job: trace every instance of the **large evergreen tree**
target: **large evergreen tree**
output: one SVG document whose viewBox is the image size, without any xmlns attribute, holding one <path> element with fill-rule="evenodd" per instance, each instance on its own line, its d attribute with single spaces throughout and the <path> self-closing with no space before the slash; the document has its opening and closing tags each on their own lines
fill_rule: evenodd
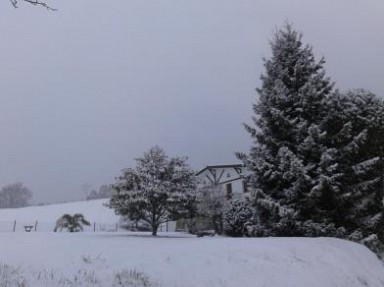
<svg viewBox="0 0 384 287">
<path fill-rule="evenodd" d="M 252 125 L 245 126 L 254 140 L 254 144 L 249 155 L 243 158 L 247 167 L 252 171 L 250 182 L 254 186 L 258 213 L 258 220 L 266 232 L 278 233 L 288 235 L 292 233 L 293 225 L 286 220 L 293 221 L 300 220 L 304 211 L 299 208 L 306 206 L 304 193 L 308 193 L 313 183 L 312 178 L 321 156 L 321 149 L 320 140 L 322 136 L 321 123 L 325 113 L 324 106 L 332 90 L 333 85 L 325 75 L 323 66 L 324 60 L 316 61 L 311 46 L 303 45 L 301 34 L 294 30 L 291 25 L 287 24 L 284 29 L 277 31 L 271 44 L 272 52 L 271 58 L 264 60 L 265 72 L 261 77 L 262 85 L 257 91 L 259 95 L 259 102 L 254 105 L 253 109 L 255 114 Z M 316 150 L 311 148 L 316 145 Z"/>
<path fill-rule="evenodd" d="M 311 47 L 302 45 L 302 35 L 293 29 L 291 25 L 286 25 L 284 29 L 277 31 L 271 44 L 272 54 L 270 59 L 265 60 L 265 73 L 261 76 L 262 84 L 258 90 L 259 100 L 253 107 L 255 114 L 252 125 L 244 125 L 254 140 L 250 153 L 246 155 L 240 155 L 251 172 L 248 179 L 254 190 L 258 234 L 270 235 L 295 236 L 299 235 L 312 236 L 343 236 L 367 242 L 368 238 L 376 238 L 381 245 L 384 241 L 384 211 L 383 207 L 384 177 L 383 145 L 384 139 L 384 102 L 367 91 L 355 91 L 344 94 L 333 90 L 333 84 L 325 77 L 324 60 L 316 61 Z"/>
</svg>

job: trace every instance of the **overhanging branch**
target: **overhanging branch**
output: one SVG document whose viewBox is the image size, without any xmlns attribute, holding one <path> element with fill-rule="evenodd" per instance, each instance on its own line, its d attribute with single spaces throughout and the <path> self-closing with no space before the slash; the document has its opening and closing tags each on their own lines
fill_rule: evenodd
<svg viewBox="0 0 384 287">
<path fill-rule="evenodd" d="M 35 6 L 40 6 L 46 8 L 46 9 L 51 11 L 55 11 L 58 9 L 53 8 L 46 3 L 38 0 L 21 0 L 19 1 L 23 1 Z M 18 1 L 20 0 L 9 0 L 13 6 L 14 8 L 18 8 Z"/>
</svg>

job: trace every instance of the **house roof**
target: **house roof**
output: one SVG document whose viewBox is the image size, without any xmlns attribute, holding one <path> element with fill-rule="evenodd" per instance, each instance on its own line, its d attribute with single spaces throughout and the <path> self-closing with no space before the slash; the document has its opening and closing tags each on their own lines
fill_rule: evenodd
<svg viewBox="0 0 384 287">
<path fill-rule="evenodd" d="M 225 168 L 240 168 L 245 166 L 242 164 L 229 164 L 227 165 L 210 165 L 205 167 L 196 173 L 196 175 L 198 175 L 202 173 L 206 170 L 208 169 Z"/>
</svg>

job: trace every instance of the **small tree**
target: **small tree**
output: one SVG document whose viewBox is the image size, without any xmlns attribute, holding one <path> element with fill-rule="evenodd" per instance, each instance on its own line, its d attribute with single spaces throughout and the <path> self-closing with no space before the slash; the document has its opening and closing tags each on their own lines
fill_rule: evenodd
<svg viewBox="0 0 384 287">
<path fill-rule="evenodd" d="M 174 218 L 178 215 L 185 213 L 185 204 L 191 197 L 187 196 L 196 189 L 197 181 L 195 177 L 195 172 L 186 164 L 186 158 L 168 158 L 163 149 L 159 147 L 155 146 L 145 153 L 143 157 L 136 159 L 136 167 L 123 170 L 123 174 L 117 178 L 117 182 L 114 186 L 115 192 L 107 206 L 114 209 L 116 213 L 134 221 L 142 220 L 150 225 L 152 229 L 152 235 L 156 236 L 160 225 Z"/>
<path fill-rule="evenodd" d="M 63 230 L 61 229 L 66 229 L 70 232 L 76 232 L 83 231 L 83 225 L 89 226 L 90 224 L 84 217 L 82 214 L 77 213 L 72 216 L 68 214 L 65 214 L 59 218 L 56 222 L 56 227 L 55 225 L 54 231 L 55 233 L 58 229 Z"/>
</svg>

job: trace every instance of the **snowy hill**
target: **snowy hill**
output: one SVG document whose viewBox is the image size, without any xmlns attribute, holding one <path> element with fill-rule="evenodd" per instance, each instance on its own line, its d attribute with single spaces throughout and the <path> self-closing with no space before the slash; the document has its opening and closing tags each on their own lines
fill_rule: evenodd
<svg viewBox="0 0 384 287">
<path fill-rule="evenodd" d="M 50 205 L 40 206 L 32 206 L 23 208 L 5 209 L 0 209 L 0 232 L 9 231 L 13 229 L 13 226 L 15 219 L 17 224 L 15 229 L 21 230 L 23 224 L 31 224 L 38 221 L 38 231 L 52 231 L 56 220 L 61 216 L 66 213 L 70 214 L 81 213 L 84 215 L 87 220 L 98 225 L 114 225 L 118 222 L 119 217 L 115 215 L 113 210 L 104 206 L 104 204 L 108 202 L 108 199 L 97 199 L 99 200 L 82 201 Z"/>
</svg>

